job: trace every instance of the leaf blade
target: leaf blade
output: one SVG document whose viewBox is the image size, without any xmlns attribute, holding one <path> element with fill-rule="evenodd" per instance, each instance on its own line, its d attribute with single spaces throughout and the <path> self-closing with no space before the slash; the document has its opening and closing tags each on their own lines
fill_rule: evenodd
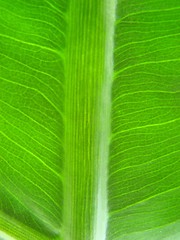
<svg viewBox="0 0 180 240">
<path fill-rule="evenodd" d="M 178 232 L 178 226 L 179 218 L 178 214 L 179 204 L 179 182 L 177 176 L 179 169 L 178 152 L 179 140 L 179 90 L 177 84 L 179 76 L 179 71 L 177 67 L 179 60 L 179 37 L 177 24 L 179 11 L 179 4 L 176 0 L 172 5 L 167 2 L 155 1 L 147 1 L 143 3 L 139 1 L 132 1 L 131 4 L 119 1 L 117 8 L 117 18 L 115 34 L 114 65 L 115 69 L 112 96 L 112 137 L 110 149 L 109 178 L 109 205 L 110 213 L 108 233 L 108 239 L 159 239 L 170 236 L 174 232 Z M 174 222 L 176 227 L 168 234 L 166 230 L 166 226 L 170 225 Z M 158 227 L 161 231 L 157 232 Z M 169 194 L 169 191 L 174 194 Z"/>
</svg>

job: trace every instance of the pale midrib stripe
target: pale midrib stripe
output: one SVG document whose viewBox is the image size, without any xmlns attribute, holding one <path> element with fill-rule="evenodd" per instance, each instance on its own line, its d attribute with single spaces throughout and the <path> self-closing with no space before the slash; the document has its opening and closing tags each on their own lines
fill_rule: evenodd
<svg viewBox="0 0 180 240">
<path fill-rule="evenodd" d="M 105 14 L 106 42 L 104 70 L 104 81 L 102 87 L 101 97 L 100 102 L 100 116 L 98 138 L 99 138 L 98 161 L 97 186 L 97 193 L 96 206 L 94 228 L 94 235 L 93 240 L 106 240 L 106 234 L 108 222 L 108 197 L 107 188 L 108 170 L 109 148 L 110 131 L 111 125 L 110 127 L 111 121 L 111 92 L 113 76 L 113 71 L 114 65 L 113 60 L 114 40 L 114 36 L 115 16 L 117 0 L 113 0 L 110 2 L 106 0 L 105 7 Z"/>
<path fill-rule="evenodd" d="M 8 234 L 7 234 L 4 232 L 0 230 L 0 234 L 1 238 L 0 239 L 3 238 L 1 239 L 8 240 L 16 240 L 16 239 L 12 237 Z"/>
<path fill-rule="evenodd" d="M 97 140 L 96 136 L 97 130 L 99 134 L 98 138 L 100 138 L 100 112 L 97 108 L 101 107 L 99 104 L 101 100 L 102 89 L 102 85 L 104 81 L 104 59 L 105 46 L 104 19 L 102 12 L 104 9 L 104 0 L 99 1 L 95 0 L 81 0 L 78 4 L 76 0 L 71 2 L 68 17 L 69 27 L 67 40 L 67 60 L 66 69 L 65 106 L 66 117 L 65 140 L 65 158 L 66 160 L 64 174 L 65 183 L 66 183 L 64 196 L 63 231 L 64 239 L 69 240 L 93 240 L 94 238 L 96 225 L 93 221 L 97 221 L 96 210 L 97 197 L 98 157 L 98 146 L 95 142 L 101 143 Z M 101 238 L 97 240 L 103 240 Z"/>
</svg>

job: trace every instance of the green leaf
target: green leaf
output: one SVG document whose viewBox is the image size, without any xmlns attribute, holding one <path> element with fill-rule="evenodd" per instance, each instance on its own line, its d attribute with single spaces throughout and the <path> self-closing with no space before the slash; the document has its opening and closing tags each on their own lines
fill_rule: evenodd
<svg viewBox="0 0 180 240">
<path fill-rule="evenodd" d="M 45 239 L 64 240 L 149 240 L 171 239 L 175 240 L 180 238 L 180 204 L 179 121 L 180 86 L 179 82 L 180 72 L 179 66 L 180 58 L 180 0 L 149 0 L 145 1 L 135 0 L 78 0 L 13 0 L 0 1 L 0 135 L 0 239 L 35 240 Z"/>
<path fill-rule="evenodd" d="M 153 239 L 164 239 L 167 237 L 172 237 L 169 239 L 179 239 L 180 235 L 174 238 L 174 234 L 179 233 L 179 225 L 180 195 L 179 186 L 180 182 L 179 173 L 180 167 L 179 156 L 179 132 L 180 106 L 179 81 L 180 71 L 178 67 L 180 60 L 180 49 L 179 18 L 180 8 L 179 1 L 173 1 L 173 3 L 168 1 L 147 1 L 143 2 L 135 0 L 130 3 L 128 1 L 118 2 L 115 36 L 114 63 L 114 75 L 112 91 L 112 127 L 109 164 L 109 216 L 108 239 Z"/>
<path fill-rule="evenodd" d="M 64 84 L 65 80 L 64 65 L 64 58 L 66 23 L 65 16 L 67 7 L 66 1 L 59 4 L 47 1 L 15 1 L 12 6 L 11 1 L 0 1 L 1 16 L 0 33 L 1 48 L 0 55 L 1 67 L 0 72 L 1 94 L 1 162 L 0 201 L 1 211 L 5 213 L 8 220 L 12 225 L 6 227 L 4 223 L 0 229 L 13 235 L 17 235 L 17 239 L 24 239 L 20 233 L 24 234 L 24 227 L 28 227 L 29 234 L 35 230 L 37 237 L 33 238 L 26 234 L 25 239 L 38 239 L 39 233 L 50 238 L 60 234 L 62 222 L 63 200 L 63 171 L 62 173 L 64 154 L 64 125 L 63 121 L 64 113 Z M 25 225 L 19 232 L 19 236 L 15 229 L 11 232 L 14 227 L 14 220 Z"/>
</svg>

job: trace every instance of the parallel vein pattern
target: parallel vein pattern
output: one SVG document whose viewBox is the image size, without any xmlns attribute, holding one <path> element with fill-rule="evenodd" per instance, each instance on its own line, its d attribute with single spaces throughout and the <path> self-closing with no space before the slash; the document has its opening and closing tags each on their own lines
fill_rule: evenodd
<svg viewBox="0 0 180 240">
<path fill-rule="evenodd" d="M 179 217 L 180 205 L 180 178 L 178 177 L 180 173 L 179 151 L 180 147 L 179 127 L 180 113 L 180 86 L 179 82 L 180 74 L 179 66 L 180 60 L 180 6 L 179 1 L 134 1 L 118 1 L 115 37 L 114 62 L 114 77 L 112 95 L 112 128 L 109 169 L 109 207 L 110 215 L 108 231 L 108 240 L 145 239 L 159 240 L 172 234 L 178 233 L 180 216 Z"/>
<path fill-rule="evenodd" d="M 104 79 L 105 31 L 104 30 L 104 0 L 71 1 L 68 19 L 69 25 L 68 37 L 67 64 L 67 68 L 66 103 L 66 126 L 69 126 L 66 130 L 66 167 L 65 171 L 66 177 L 66 187 L 64 213 L 65 234 L 64 238 L 74 240 L 89 240 L 93 239 L 94 229 L 94 222 L 96 217 L 96 213 L 98 177 L 99 144 L 100 128 L 100 111 L 99 106 L 102 95 L 102 86 Z"/>
<path fill-rule="evenodd" d="M 38 240 L 38 232 L 48 236 L 49 238 L 60 234 L 62 220 L 63 188 L 62 189 L 63 179 L 62 172 L 64 153 L 64 147 L 63 143 L 64 133 L 64 56 L 66 25 L 65 17 L 66 11 L 66 1 L 46 1 L 38 0 L 24 1 L 20 0 L 10 1 L 0 1 L 0 110 L 1 108 L 0 121 L 1 130 L 0 137 L 0 161 L 1 165 L 0 172 L 0 208 L 6 218 L 2 217 L 11 223 L 15 219 L 30 228 L 37 230 L 36 237 Z M 5 232 L 12 231 L 9 229 L 16 229 L 14 225 L 5 230 L 3 223 L 4 220 L 0 220 L 0 229 Z"/>
</svg>

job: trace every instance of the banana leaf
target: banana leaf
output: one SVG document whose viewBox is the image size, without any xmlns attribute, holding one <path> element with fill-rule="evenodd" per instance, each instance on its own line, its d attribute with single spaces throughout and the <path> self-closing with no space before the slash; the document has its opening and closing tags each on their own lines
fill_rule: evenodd
<svg viewBox="0 0 180 240">
<path fill-rule="evenodd" d="M 180 240 L 180 144 L 179 129 L 180 106 L 180 0 L 130 0 L 5 0 L 0 0 L 0 240 L 7 240 L 162 240 Z"/>
</svg>

